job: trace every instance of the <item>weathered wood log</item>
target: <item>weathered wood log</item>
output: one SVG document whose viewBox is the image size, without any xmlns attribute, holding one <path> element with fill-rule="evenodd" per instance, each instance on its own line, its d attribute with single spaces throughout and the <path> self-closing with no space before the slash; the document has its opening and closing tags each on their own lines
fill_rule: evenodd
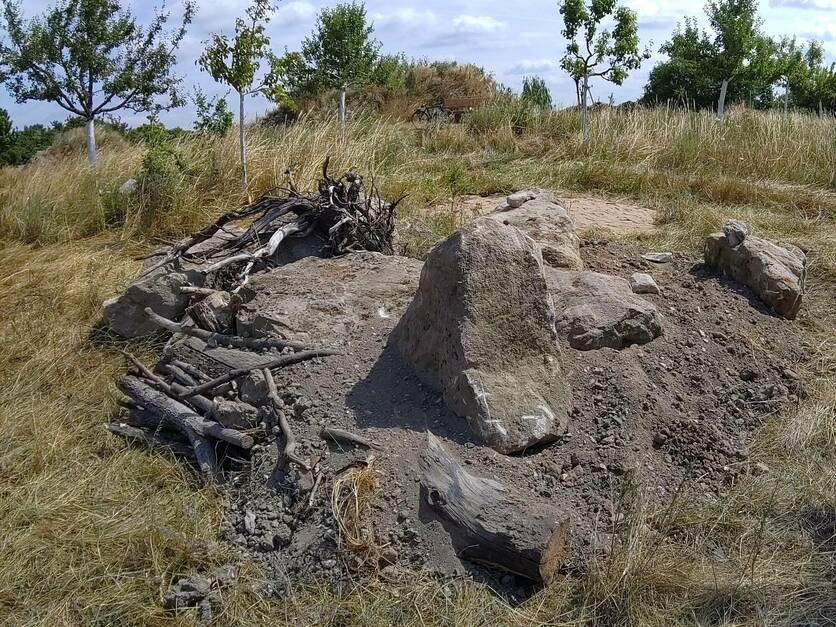
<svg viewBox="0 0 836 627">
<path fill-rule="evenodd" d="M 296 454 L 295 451 L 297 445 L 297 441 L 282 409 L 283 405 L 279 397 L 275 381 L 269 368 L 266 368 L 261 371 L 264 377 L 268 387 L 268 396 L 271 401 L 276 418 L 285 438 L 285 444 L 282 451 L 283 455 L 286 460 L 295 464 L 306 471 L 310 471 L 311 467 L 310 463 Z"/>
<path fill-rule="evenodd" d="M 179 368 L 193 378 L 198 382 L 202 382 L 210 380 L 209 374 L 208 375 L 197 368 L 194 365 L 184 361 L 178 360 L 171 360 L 171 365 Z"/>
<path fill-rule="evenodd" d="M 496 481 L 473 476 L 466 472 L 433 434 L 428 433 L 428 449 L 422 461 L 423 475 L 421 481 L 422 490 L 427 501 L 440 515 L 454 546 L 462 558 L 490 565 L 521 576 L 533 581 L 549 584 L 568 555 L 569 518 L 547 503 L 539 504 L 524 500 L 510 492 Z"/>
<path fill-rule="evenodd" d="M 315 358 L 340 354 L 339 352 L 329 349 L 319 349 L 315 350 L 301 351 L 283 356 L 268 362 L 251 367 L 234 369 L 223 375 L 194 387 L 188 388 L 180 397 L 187 398 L 208 392 L 222 385 L 256 370 L 270 369 L 271 370 L 281 368 Z"/>
<path fill-rule="evenodd" d="M 147 430 L 123 423 L 105 423 L 104 426 L 107 431 L 131 441 L 151 447 L 161 448 L 169 451 L 177 456 L 195 460 L 195 454 L 192 448 L 187 444 L 161 433 Z"/>
<path fill-rule="evenodd" d="M 222 331 L 229 317 L 230 293 L 223 291 L 217 291 L 191 305 L 187 311 L 198 327 L 214 333 L 218 333 Z"/>
<path fill-rule="evenodd" d="M 328 427 L 324 427 L 320 433 L 320 438 L 337 443 L 347 443 L 369 448 L 373 448 L 380 449 L 379 445 L 363 437 L 347 431 L 340 429 Z"/>
<path fill-rule="evenodd" d="M 295 350 L 304 350 L 304 345 L 300 343 L 277 338 L 249 338 L 215 333 L 198 327 L 186 326 L 163 317 L 155 313 L 149 306 L 144 310 L 149 319 L 158 326 L 175 334 L 182 334 L 196 337 L 208 343 L 258 351 L 274 348 L 291 348 Z"/>
</svg>

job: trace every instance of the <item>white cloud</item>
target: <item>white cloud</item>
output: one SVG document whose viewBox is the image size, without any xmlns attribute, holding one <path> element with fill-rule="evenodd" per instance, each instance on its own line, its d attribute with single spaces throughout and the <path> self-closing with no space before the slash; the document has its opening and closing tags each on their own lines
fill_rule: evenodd
<svg viewBox="0 0 836 627">
<path fill-rule="evenodd" d="M 281 27 L 290 27 L 301 23 L 313 20 L 317 13 L 316 7 L 312 3 L 301 1 L 294 1 L 289 3 L 280 5 L 274 18 L 271 23 Z"/>
<path fill-rule="evenodd" d="M 452 24 L 455 32 L 462 34 L 484 34 L 493 33 L 505 29 L 505 23 L 488 16 L 460 15 L 452 19 Z"/>
<path fill-rule="evenodd" d="M 432 10 L 420 10 L 410 7 L 406 7 L 392 11 L 387 11 L 386 13 L 378 12 L 371 16 L 376 27 L 391 28 L 419 28 L 438 23 L 438 17 Z"/>
<path fill-rule="evenodd" d="M 534 74 L 543 75 L 547 75 L 552 73 L 562 71 L 558 61 L 553 59 L 543 58 L 541 59 L 524 59 L 511 66 L 505 73 L 513 76 L 522 76 Z"/>
<path fill-rule="evenodd" d="M 836 0 L 769 0 L 769 6 L 773 8 L 788 8 L 795 9 L 818 10 L 827 10 L 836 9 Z"/>
</svg>

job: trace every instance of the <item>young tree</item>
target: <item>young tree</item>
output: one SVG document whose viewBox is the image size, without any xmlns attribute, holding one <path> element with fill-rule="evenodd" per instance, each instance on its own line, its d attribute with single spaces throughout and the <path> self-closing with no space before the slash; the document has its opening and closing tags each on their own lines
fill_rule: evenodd
<svg viewBox="0 0 836 627">
<path fill-rule="evenodd" d="M 339 115 L 341 124 L 345 125 L 346 113 L 346 89 L 352 84 L 366 79 L 373 73 L 381 44 L 371 37 L 373 26 L 367 22 L 365 5 L 359 1 L 337 5 L 332 8 L 324 8 L 321 12 L 314 32 L 302 42 L 302 56 L 312 72 L 312 80 L 317 87 L 336 88 L 340 90 Z"/>
<path fill-rule="evenodd" d="M 228 110 L 226 98 L 222 97 L 208 98 L 202 90 L 196 88 L 192 97 L 196 110 L 197 118 L 193 126 L 194 130 L 200 133 L 207 133 L 215 135 L 225 135 L 233 123 L 233 113 Z"/>
<path fill-rule="evenodd" d="M 561 60 L 561 65 L 575 80 L 580 82 L 581 118 L 584 144 L 588 144 L 589 136 L 587 114 L 587 99 L 590 87 L 589 82 L 592 77 L 599 77 L 620 86 L 631 71 L 639 68 L 642 61 L 650 57 L 649 50 L 640 51 L 637 30 L 637 20 L 635 12 L 623 6 L 616 6 L 616 0 L 591 0 L 587 6 L 583 0 L 561 0 L 558 6 L 564 22 L 563 34 L 569 41 L 565 54 Z M 612 30 L 599 30 L 604 20 L 611 16 L 614 23 Z"/>
<path fill-rule="evenodd" d="M 755 56 L 759 35 L 758 30 L 760 22 L 757 18 L 757 0 L 710 0 L 706 6 L 706 12 L 711 26 L 715 33 L 714 50 L 712 65 L 714 72 L 720 79 L 720 92 L 717 104 L 717 115 L 721 120 L 724 115 L 726 96 L 729 83 L 739 77 Z"/>
<path fill-rule="evenodd" d="M 521 100 L 534 106 L 540 109 L 551 110 L 553 105 L 551 95 L 544 80 L 536 76 L 524 78 L 521 96 Z"/>
<path fill-rule="evenodd" d="M 198 61 L 199 65 L 217 81 L 227 85 L 237 92 L 239 99 L 239 154 L 241 166 L 241 190 L 246 191 L 248 187 L 245 138 L 245 97 L 262 93 L 276 102 L 287 96 L 282 88 L 282 62 L 269 51 L 269 40 L 265 32 L 265 27 L 275 9 L 269 0 L 254 0 L 252 5 L 246 10 L 246 19 L 236 18 L 234 36 L 230 39 L 225 35 L 213 34 Z M 255 81 L 263 61 L 267 61 L 268 68 L 259 81 Z"/>
<path fill-rule="evenodd" d="M 180 79 L 172 74 L 176 51 L 193 16 L 194 6 L 191 0 L 186 0 L 181 26 L 171 33 L 163 31 L 170 14 L 159 11 L 147 27 L 140 26 L 128 10 L 121 9 L 117 0 L 61 0 L 40 17 L 26 21 L 16 0 L 0 0 L 2 11 L 0 25 L 6 36 L 0 43 L 0 79 L 19 102 L 33 100 L 50 101 L 85 120 L 87 155 L 91 165 L 96 161 L 95 122 L 97 117 L 123 109 L 139 112 L 167 109 L 182 104 L 177 89 Z M 168 104 L 164 106 L 154 103 L 157 96 L 169 96 Z"/>
</svg>

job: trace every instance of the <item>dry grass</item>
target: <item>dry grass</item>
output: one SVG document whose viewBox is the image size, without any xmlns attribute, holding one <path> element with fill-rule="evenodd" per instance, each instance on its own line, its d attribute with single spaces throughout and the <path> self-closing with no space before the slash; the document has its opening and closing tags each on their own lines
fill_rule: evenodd
<svg viewBox="0 0 836 627">
<path fill-rule="evenodd" d="M 744 217 L 757 232 L 793 241 L 811 251 L 812 278 L 805 322 L 819 347 L 805 365 L 809 396 L 797 410 L 775 420 L 757 438 L 752 463 L 763 460 L 771 471 L 750 475 L 714 505 L 694 507 L 687 484 L 668 511 L 650 511 L 641 496 L 641 476 L 622 500 L 628 523 L 618 546 L 583 575 L 570 576 L 516 608 L 467 581 L 440 582 L 409 573 L 401 581 L 363 580 L 350 590 L 333 591 L 325 581 L 277 600 L 258 595 L 259 573 L 247 569 L 226 600 L 218 624 L 417 625 L 623 625 L 813 623 L 836 615 L 833 592 L 836 510 L 836 308 L 836 195 L 831 187 L 836 164 L 836 125 L 832 120 L 735 111 L 723 127 L 704 114 L 663 111 L 597 114 L 593 119 L 593 147 L 588 155 L 580 147 L 576 120 L 568 113 L 520 118 L 514 111 L 484 111 L 468 125 L 424 128 L 372 118 L 356 119 L 346 131 L 311 117 L 287 129 L 251 129 L 249 149 L 255 192 L 280 184 L 288 166 L 303 186 L 312 185 L 324 156 L 333 155 L 335 170 L 353 167 L 373 178 L 387 195 L 410 194 L 401 217 L 405 252 L 418 256 L 461 223 L 453 198 L 463 193 L 496 193 L 533 185 L 632 199 L 657 208 L 660 230 L 645 243 L 692 250 L 727 217 Z M 184 165 L 161 179 L 143 180 L 140 193 L 127 199 L 115 193 L 122 181 L 142 171 L 143 147 L 116 143 L 102 152 L 96 178 L 72 149 L 48 165 L 0 171 L 0 328 L 0 621 L 10 624 L 188 624 L 161 613 L 158 597 L 173 574 L 207 570 L 228 557 L 215 543 L 221 497 L 193 482 L 190 473 L 165 456 L 128 448 L 106 435 L 100 426 L 113 407 L 121 343 L 95 329 L 101 300 L 118 290 L 137 268 L 130 256 L 147 238 L 186 231 L 238 202 L 235 137 L 218 140 L 183 140 L 178 147 Z M 369 484 L 344 483 L 337 509 L 354 503 L 358 521 Z M 150 355 L 158 346 L 138 344 L 130 350 Z M 454 211 L 427 211 L 428 206 L 452 204 Z"/>
</svg>

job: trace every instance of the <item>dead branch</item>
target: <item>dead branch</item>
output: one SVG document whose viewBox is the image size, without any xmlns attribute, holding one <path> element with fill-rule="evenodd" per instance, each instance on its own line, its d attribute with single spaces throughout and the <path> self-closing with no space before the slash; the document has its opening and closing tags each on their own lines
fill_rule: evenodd
<svg viewBox="0 0 836 627">
<path fill-rule="evenodd" d="M 296 455 L 295 450 L 297 445 L 297 441 L 293 432 L 282 409 L 283 404 L 279 397 L 274 378 L 269 368 L 264 368 L 261 371 L 265 378 L 268 388 L 268 396 L 272 403 L 274 412 L 285 439 L 285 443 L 283 451 L 284 458 L 300 467 L 307 472 L 311 472 L 311 466 L 308 461 Z"/>
<path fill-rule="evenodd" d="M 348 443 L 368 448 L 380 449 L 379 445 L 363 437 L 341 429 L 325 427 L 320 431 L 320 438 L 332 441 L 336 443 Z"/>
<path fill-rule="evenodd" d="M 188 388 L 180 397 L 185 398 L 208 392 L 224 384 L 246 375 L 256 370 L 277 369 L 315 358 L 341 354 L 337 351 L 326 349 L 313 350 L 301 351 L 283 356 L 269 362 L 251 367 L 231 370 L 226 374 L 194 387 Z"/>
<path fill-rule="evenodd" d="M 151 321 L 160 327 L 172 333 L 188 335 L 201 339 L 209 344 L 224 345 L 256 351 L 268 350 L 272 348 L 302 350 L 304 345 L 297 342 L 269 337 L 265 338 L 249 338 L 217 333 L 196 327 L 186 326 L 163 317 L 156 313 L 148 306 L 144 311 Z"/>
<path fill-rule="evenodd" d="M 129 440 L 146 445 L 152 448 L 157 447 L 165 449 L 177 456 L 183 457 L 191 459 L 195 459 L 195 453 L 190 446 L 180 441 L 158 432 L 153 432 L 123 423 L 106 423 L 102 426 L 109 432 Z"/>
</svg>

